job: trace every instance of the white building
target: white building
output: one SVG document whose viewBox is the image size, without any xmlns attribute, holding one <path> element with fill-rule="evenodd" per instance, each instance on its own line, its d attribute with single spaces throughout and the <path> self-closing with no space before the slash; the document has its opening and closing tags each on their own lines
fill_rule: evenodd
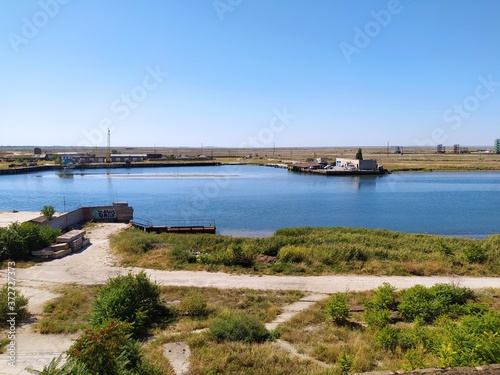
<svg viewBox="0 0 500 375">
<path fill-rule="evenodd" d="M 338 167 L 343 168 L 347 170 L 377 170 L 378 168 L 376 160 L 353 159 L 341 158 L 337 158 L 335 166 Z"/>
</svg>

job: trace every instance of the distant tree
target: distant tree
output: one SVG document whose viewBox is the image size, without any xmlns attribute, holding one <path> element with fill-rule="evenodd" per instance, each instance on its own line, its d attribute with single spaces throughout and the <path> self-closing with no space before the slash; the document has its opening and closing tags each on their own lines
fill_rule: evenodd
<svg viewBox="0 0 500 375">
<path fill-rule="evenodd" d="M 55 164 L 60 164 L 62 163 L 62 159 L 60 155 L 56 155 L 53 160 Z"/>
<path fill-rule="evenodd" d="M 41 213 L 44 216 L 49 220 L 51 220 L 53 217 L 55 213 L 55 208 L 52 206 L 47 206 L 47 205 L 42 208 Z"/>
<path fill-rule="evenodd" d="M 355 159 L 363 160 L 361 159 L 363 159 L 362 150 L 361 148 L 358 148 L 358 150 L 356 154 Z"/>
</svg>

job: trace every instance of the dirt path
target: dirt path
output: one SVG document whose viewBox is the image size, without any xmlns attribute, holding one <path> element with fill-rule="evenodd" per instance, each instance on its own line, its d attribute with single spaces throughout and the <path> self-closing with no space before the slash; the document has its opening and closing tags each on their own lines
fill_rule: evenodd
<svg viewBox="0 0 500 375">
<path fill-rule="evenodd" d="M 228 288 L 273 289 L 300 290 L 316 294 L 326 294 L 336 292 L 368 290 L 373 289 L 387 281 L 397 288 L 407 288 L 417 284 L 428 286 L 438 283 L 447 283 L 452 282 L 472 288 L 496 287 L 500 289 L 500 278 L 479 278 L 463 277 L 459 278 L 441 277 L 394 277 L 362 276 L 266 276 L 232 275 L 222 273 L 145 270 L 150 277 L 161 285 L 190 286 Z M 88 284 L 104 283 L 110 278 L 130 271 L 138 272 L 142 269 L 116 267 L 116 261 L 109 252 L 108 236 L 125 228 L 125 224 L 103 224 L 90 229 L 87 234 L 91 241 L 91 245 L 87 249 L 75 254 L 25 269 L 18 269 L 16 274 L 18 289 L 30 298 L 29 309 L 36 319 L 44 303 L 54 297 L 53 290 L 56 285 L 66 283 Z M 64 352 L 71 344 L 72 337 L 58 335 L 54 337 L 33 333 L 29 324 L 18 328 L 17 337 L 18 365 L 16 369 L 7 366 L 6 354 L 0 355 L 0 374 L 28 374 L 23 369 L 27 366 L 35 366 L 40 369 L 59 353 Z M 6 280 L 6 273 L 4 269 L 0 273 L 0 278 Z"/>
</svg>

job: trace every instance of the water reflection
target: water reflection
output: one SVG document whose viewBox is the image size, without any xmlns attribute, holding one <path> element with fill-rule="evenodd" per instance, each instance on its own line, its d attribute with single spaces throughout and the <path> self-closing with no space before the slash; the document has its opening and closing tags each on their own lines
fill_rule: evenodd
<svg viewBox="0 0 500 375">
<path fill-rule="evenodd" d="M 74 178 L 74 174 L 73 171 L 61 171 L 63 172 L 58 172 L 57 175 L 59 178 L 70 179 Z"/>
</svg>

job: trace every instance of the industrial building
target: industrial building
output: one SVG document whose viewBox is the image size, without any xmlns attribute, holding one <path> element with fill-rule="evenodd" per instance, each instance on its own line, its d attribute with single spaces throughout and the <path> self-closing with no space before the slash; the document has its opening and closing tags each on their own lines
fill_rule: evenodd
<svg viewBox="0 0 500 375">
<path fill-rule="evenodd" d="M 343 168 L 347 170 L 360 170 L 358 171 L 367 170 L 377 170 L 378 168 L 376 160 L 353 159 L 337 158 L 335 165 L 337 167 Z"/>
</svg>

